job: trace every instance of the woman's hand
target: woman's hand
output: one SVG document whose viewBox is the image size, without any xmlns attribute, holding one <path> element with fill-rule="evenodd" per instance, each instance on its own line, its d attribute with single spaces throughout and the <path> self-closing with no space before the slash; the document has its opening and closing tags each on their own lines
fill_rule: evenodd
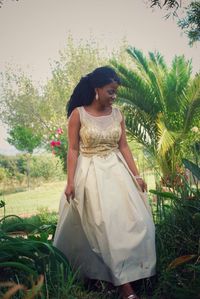
<svg viewBox="0 0 200 299">
<path fill-rule="evenodd" d="M 138 185 L 139 183 L 139 185 L 143 192 L 147 191 L 147 185 L 144 180 L 140 177 L 138 177 L 136 178 Z"/>
<path fill-rule="evenodd" d="M 68 202 L 69 203 L 70 203 L 70 199 L 74 199 L 75 195 L 75 189 L 73 184 L 67 184 L 66 189 L 65 187 L 65 192 L 64 192 L 66 196 L 66 198 Z"/>
</svg>

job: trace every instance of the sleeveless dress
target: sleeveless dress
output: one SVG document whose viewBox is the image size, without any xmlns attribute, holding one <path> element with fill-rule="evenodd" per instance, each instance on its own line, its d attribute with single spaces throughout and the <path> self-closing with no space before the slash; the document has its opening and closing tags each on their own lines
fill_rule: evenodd
<svg viewBox="0 0 200 299">
<path fill-rule="evenodd" d="M 78 159 L 74 180 L 75 186 L 75 198 L 68 203 L 64 194 L 62 195 L 59 210 L 59 219 L 54 240 L 54 245 L 63 252 L 68 259 L 73 269 L 81 276 L 110 282 L 117 286 L 122 284 L 151 276 L 155 274 L 156 255 L 155 248 L 155 227 L 152 218 L 151 210 L 147 200 L 147 195 L 141 191 L 140 187 L 128 167 L 126 162 L 118 148 L 118 144 L 121 134 L 121 124 L 122 118 L 121 113 L 118 108 L 112 108 L 112 113 L 109 115 L 96 117 L 91 115 L 82 107 L 78 107 L 81 122 L 80 135 L 80 153 Z"/>
</svg>

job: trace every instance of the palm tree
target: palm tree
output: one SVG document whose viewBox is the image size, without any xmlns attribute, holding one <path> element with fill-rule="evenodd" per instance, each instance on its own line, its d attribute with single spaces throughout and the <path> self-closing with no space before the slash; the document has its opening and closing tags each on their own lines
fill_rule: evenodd
<svg viewBox="0 0 200 299">
<path fill-rule="evenodd" d="M 177 56 L 173 59 L 171 68 L 168 68 L 161 54 L 157 52 L 155 53 L 149 52 L 149 58 L 145 57 L 141 51 L 130 46 L 127 50 L 134 65 L 129 68 L 113 59 L 112 64 L 122 79 L 122 84 L 119 90 L 118 98 L 122 105 L 126 118 L 126 124 L 129 135 L 131 136 L 144 146 L 149 153 L 154 157 L 161 170 L 164 179 L 169 178 L 176 173 L 177 167 L 181 165 L 181 151 L 183 142 L 191 133 L 191 127 L 200 125 L 200 75 L 196 75 L 194 79 L 191 76 L 191 61 L 186 61 L 184 56 Z"/>
</svg>

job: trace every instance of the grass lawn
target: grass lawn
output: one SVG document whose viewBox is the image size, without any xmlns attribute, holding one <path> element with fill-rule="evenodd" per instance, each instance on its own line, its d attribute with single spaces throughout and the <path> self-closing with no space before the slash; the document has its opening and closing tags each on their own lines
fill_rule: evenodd
<svg viewBox="0 0 200 299">
<path fill-rule="evenodd" d="M 62 181 L 60 182 L 56 182 L 48 183 L 44 184 L 39 187 L 32 189 L 28 191 L 14 193 L 12 194 L 8 194 L 0 196 L 0 200 L 4 200 L 6 204 L 6 215 L 10 214 L 14 214 L 24 216 L 33 214 L 37 214 L 39 209 L 43 208 L 47 208 L 52 211 L 54 210 L 56 211 L 58 210 L 59 202 L 61 194 L 65 187 L 66 181 Z M 0 217 L 4 216 L 3 215 L 3 210 L 1 207 L 0 212 Z"/>
<path fill-rule="evenodd" d="M 65 187 L 66 181 L 47 183 L 35 188 L 28 191 L 19 192 L 11 194 L 7 194 L 2 196 L 0 196 L 0 200 L 4 200 L 6 204 L 6 215 L 13 214 L 21 216 L 29 216 L 33 214 L 37 214 L 39 209 L 47 208 L 51 211 L 58 211 L 59 202 L 61 194 Z M 145 174 L 144 178 L 147 183 L 149 189 L 154 189 L 155 186 L 153 174 Z M 1 207 L 0 212 L 0 217 L 4 216 L 3 215 L 3 210 Z"/>
</svg>

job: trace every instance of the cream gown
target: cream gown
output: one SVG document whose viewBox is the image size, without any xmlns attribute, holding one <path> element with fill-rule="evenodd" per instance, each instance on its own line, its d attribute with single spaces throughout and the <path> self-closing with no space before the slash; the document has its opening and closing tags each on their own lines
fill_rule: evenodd
<svg viewBox="0 0 200 299">
<path fill-rule="evenodd" d="M 77 166 L 74 179 L 75 185 L 75 199 L 68 203 L 64 194 L 62 195 L 59 210 L 59 219 L 53 244 L 65 254 L 74 270 L 78 270 L 79 275 L 88 278 L 108 281 L 117 286 L 132 281 L 151 276 L 155 274 L 156 255 L 155 250 L 155 229 L 149 205 L 147 201 L 146 194 L 142 192 L 134 177 L 131 173 L 124 158 L 118 149 L 118 144 L 121 134 L 121 124 L 122 117 L 118 108 L 112 108 L 111 115 L 96 117 L 91 115 L 82 107 L 78 107 L 81 122 L 80 137 L 80 154 L 78 158 Z"/>
</svg>

